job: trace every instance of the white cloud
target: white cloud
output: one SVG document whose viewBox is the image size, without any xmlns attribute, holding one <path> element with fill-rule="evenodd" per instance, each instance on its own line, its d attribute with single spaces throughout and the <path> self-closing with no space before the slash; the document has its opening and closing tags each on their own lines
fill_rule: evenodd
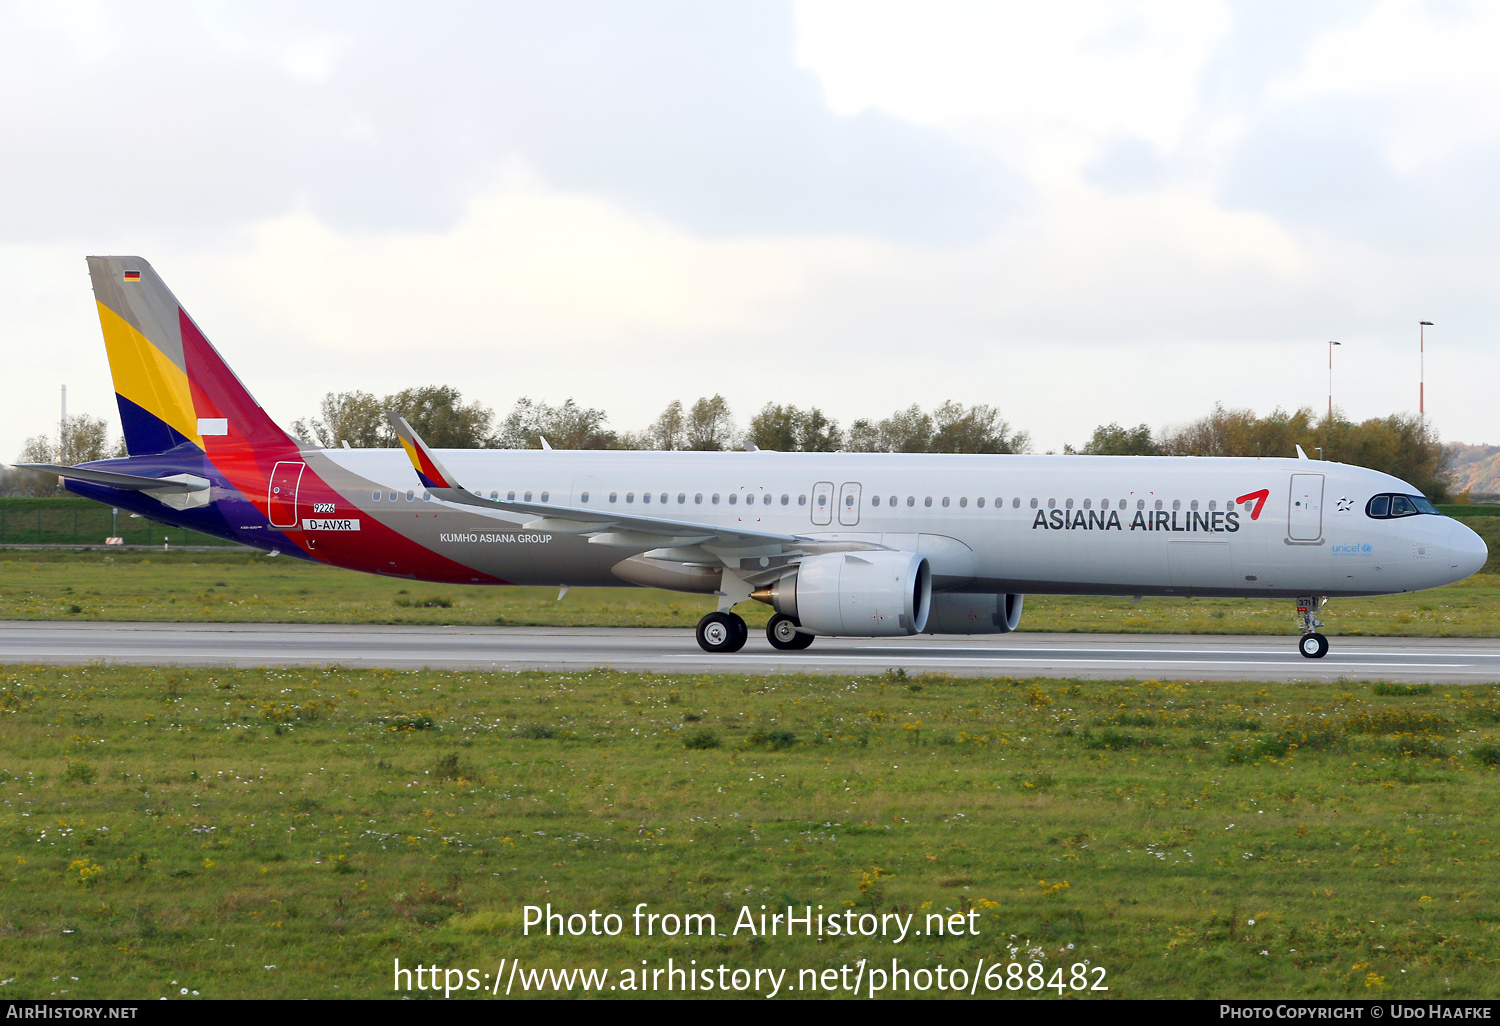
<svg viewBox="0 0 1500 1026">
<path fill-rule="evenodd" d="M 1108 2 L 1034 4 L 1030 3 L 934 2 L 917 5 L 880 0 L 798 0 L 798 61 L 819 77 L 831 108 L 847 115 L 874 107 L 913 122 L 981 136 L 1008 153 L 1061 147 L 1060 138 L 1085 143 L 1123 132 L 1170 149 L 1180 143 L 1199 106 L 1195 80 L 1230 26 L 1226 5 L 1205 0 L 1164 0 L 1126 5 Z"/>
<path fill-rule="evenodd" d="M 235 258 L 235 279 L 271 315 L 300 329 L 312 343 L 341 353 L 388 354 L 410 350 L 605 353 L 629 347 L 653 359 L 669 358 L 694 339 L 729 331 L 764 331 L 771 311 L 807 285 L 810 265 L 858 248 L 838 241 L 702 240 L 657 217 L 634 212 L 592 195 L 559 191 L 513 160 L 488 189 L 475 196 L 456 224 L 441 232 L 342 233 L 303 210 L 260 223 L 250 233 L 248 247 Z"/>
<path fill-rule="evenodd" d="M 1384 0 L 1363 20 L 1328 33 L 1311 44 L 1300 67 L 1274 81 L 1266 97 L 1272 104 L 1285 105 L 1332 97 L 1358 97 L 1378 102 L 1381 112 L 1379 131 L 1389 161 L 1401 172 L 1440 163 L 1500 129 L 1500 106 L 1493 101 L 1500 92 L 1500 64 L 1495 58 L 1500 32 L 1500 8 L 1488 3 L 1463 7 L 1461 15 L 1450 14 L 1438 6 L 1406 0 Z"/>
</svg>

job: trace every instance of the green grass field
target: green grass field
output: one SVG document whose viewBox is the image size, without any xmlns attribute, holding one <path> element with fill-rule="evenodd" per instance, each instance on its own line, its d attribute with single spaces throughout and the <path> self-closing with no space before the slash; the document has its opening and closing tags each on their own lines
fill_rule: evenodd
<svg viewBox="0 0 1500 1026">
<path fill-rule="evenodd" d="M 1493 997 L 1500 950 L 1500 847 L 1494 812 L 1500 769 L 1500 695 L 1495 687 L 1450 687 L 803 676 L 743 677 L 10 667 L 0 670 L 0 998 L 389 996 L 394 960 L 493 973 L 503 957 L 529 968 L 660 968 L 668 957 L 713 966 L 817 971 L 899 958 L 910 969 L 1037 961 L 1048 968 L 1104 967 L 1110 997 Z M 828 912 L 974 914 L 979 936 L 877 939 L 754 937 L 522 937 L 522 906 L 546 903 L 570 912 L 711 913 L 727 935 L 742 907 L 823 905 Z"/>
<path fill-rule="evenodd" d="M 0 550 L 0 619 L 329 623 L 484 624 L 567 626 L 691 626 L 714 605 L 711 597 L 634 588 L 573 590 L 559 603 L 556 589 L 434 585 L 377 577 L 244 552 Z M 1234 599 L 1107 598 L 1027 596 L 1022 630 L 1122 633 L 1296 634 L 1293 603 L 1288 600 Z M 1325 613 L 1329 635 L 1492 637 L 1500 633 L 1500 574 L 1487 572 L 1453 586 L 1416 594 L 1332 602 Z M 739 607 L 753 627 L 762 627 L 771 611 L 756 602 Z"/>
</svg>

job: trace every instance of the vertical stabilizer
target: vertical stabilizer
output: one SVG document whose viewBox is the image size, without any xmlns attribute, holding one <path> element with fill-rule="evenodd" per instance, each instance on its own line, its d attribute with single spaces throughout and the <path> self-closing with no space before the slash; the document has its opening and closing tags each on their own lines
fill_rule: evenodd
<svg viewBox="0 0 1500 1026">
<path fill-rule="evenodd" d="M 162 453 L 188 443 L 206 453 L 243 446 L 282 449 L 296 445 L 270 419 L 236 377 L 149 264 L 135 256 L 91 256 L 87 258 L 115 388 L 127 449 L 132 457 Z"/>
</svg>

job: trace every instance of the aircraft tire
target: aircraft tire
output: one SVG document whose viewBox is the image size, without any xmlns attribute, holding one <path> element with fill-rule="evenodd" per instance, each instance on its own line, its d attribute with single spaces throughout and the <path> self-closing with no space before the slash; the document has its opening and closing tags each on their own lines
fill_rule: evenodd
<svg viewBox="0 0 1500 1026">
<path fill-rule="evenodd" d="M 1329 649 L 1328 639 L 1320 633 L 1310 633 L 1302 636 L 1299 642 L 1299 650 L 1303 656 L 1307 658 L 1316 659 L 1324 657 Z"/>
<path fill-rule="evenodd" d="M 777 613 L 769 620 L 766 630 L 768 640 L 773 648 L 785 651 L 806 649 L 814 641 L 814 635 L 795 630 L 798 625 L 796 620 L 783 614 Z"/>
<path fill-rule="evenodd" d="M 743 619 L 734 613 L 712 612 L 700 619 L 695 632 L 696 640 L 703 650 L 712 653 L 730 653 L 740 650 L 748 639 L 748 628 Z"/>
</svg>

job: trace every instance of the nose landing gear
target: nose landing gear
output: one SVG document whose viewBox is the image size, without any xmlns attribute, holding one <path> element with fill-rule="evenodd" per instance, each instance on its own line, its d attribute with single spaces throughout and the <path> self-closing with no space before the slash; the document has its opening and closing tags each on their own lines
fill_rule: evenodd
<svg viewBox="0 0 1500 1026">
<path fill-rule="evenodd" d="M 1304 657 L 1316 659 L 1325 656 L 1329 649 L 1328 639 L 1316 630 L 1325 624 L 1316 615 L 1326 603 L 1326 596 L 1306 596 L 1297 598 L 1297 608 L 1302 636 L 1299 641 L 1299 650 Z"/>
</svg>

